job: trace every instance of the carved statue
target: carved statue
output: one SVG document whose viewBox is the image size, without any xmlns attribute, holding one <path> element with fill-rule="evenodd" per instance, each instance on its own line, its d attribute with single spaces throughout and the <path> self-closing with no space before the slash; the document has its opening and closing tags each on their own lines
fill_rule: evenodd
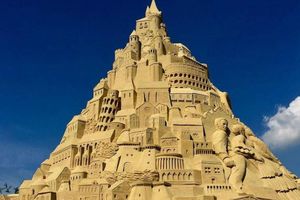
<svg viewBox="0 0 300 200">
<path fill-rule="evenodd" d="M 104 142 L 100 142 L 97 146 L 96 149 L 95 156 L 99 158 L 100 157 L 106 159 L 110 158 L 117 153 L 118 149 L 118 145 L 115 143 Z"/>
<path fill-rule="evenodd" d="M 217 156 L 224 162 L 227 167 L 232 166 L 234 165 L 233 160 L 232 162 L 229 158 L 228 151 L 228 121 L 225 119 L 221 118 L 217 118 L 216 120 L 215 118 L 215 126 L 217 130 L 213 133 L 212 138 L 212 142 L 213 148 Z"/>
<path fill-rule="evenodd" d="M 229 147 L 229 142 L 228 138 L 229 134 L 228 125 L 228 121 L 223 118 L 217 118 L 215 121 L 215 125 L 217 130 L 212 134 L 212 140 L 213 148 L 216 154 L 224 163 L 227 167 L 231 168 L 231 172 L 228 180 L 231 185 L 235 188 L 238 193 L 242 193 L 243 182 L 246 172 L 246 160 L 244 156 L 247 153 L 246 148 L 244 150 L 244 136 L 239 136 L 238 133 L 240 134 L 240 131 L 236 132 L 237 136 L 233 139 L 233 151 Z"/>
</svg>

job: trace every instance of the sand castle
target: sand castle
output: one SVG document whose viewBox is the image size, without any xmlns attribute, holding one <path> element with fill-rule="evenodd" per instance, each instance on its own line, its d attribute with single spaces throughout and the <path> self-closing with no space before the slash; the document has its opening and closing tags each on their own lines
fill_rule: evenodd
<svg viewBox="0 0 300 200">
<path fill-rule="evenodd" d="M 136 26 L 130 35 L 128 42 L 124 48 L 115 50 L 115 59 L 106 77 L 100 80 L 93 90 L 93 96 L 87 103 L 86 107 L 68 123 L 60 143 L 35 172 L 31 180 L 24 180 L 20 187 L 18 200 L 215 200 L 252 200 L 256 199 L 267 200 L 295 200 L 300 199 L 299 183 L 296 176 L 287 170 L 262 141 L 244 124 L 233 114 L 228 94 L 217 89 L 209 79 L 208 65 L 198 61 L 184 44 L 172 42 L 169 36 L 160 11 L 153 0 L 146 10 L 145 17 L 136 21 Z"/>
</svg>

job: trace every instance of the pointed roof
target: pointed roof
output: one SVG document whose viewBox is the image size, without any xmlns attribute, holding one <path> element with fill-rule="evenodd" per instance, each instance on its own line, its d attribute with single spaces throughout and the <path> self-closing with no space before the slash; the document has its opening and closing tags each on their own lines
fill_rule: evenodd
<svg viewBox="0 0 300 200">
<path fill-rule="evenodd" d="M 130 35 L 131 36 L 136 36 L 137 34 L 135 30 L 134 29 Z"/>
<path fill-rule="evenodd" d="M 149 9 L 150 13 L 155 14 L 161 14 L 161 13 L 157 7 L 155 0 L 152 0 L 151 4 Z"/>
</svg>

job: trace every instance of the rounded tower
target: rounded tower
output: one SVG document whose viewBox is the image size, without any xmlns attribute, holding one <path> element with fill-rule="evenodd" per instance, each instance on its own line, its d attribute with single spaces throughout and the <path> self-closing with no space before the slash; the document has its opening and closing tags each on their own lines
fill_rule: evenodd
<svg viewBox="0 0 300 200">
<path fill-rule="evenodd" d="M 129 39 L 129 43 L 131 47 L 132 51 L 136 53 L 136 60 L 140 60 L 141 54 L 140 56 L 141 52 L 141 44 L 139 40 L 139 36 L 137 34 L 135 30 L 132 30 L 134 31 L 130 34 Z"/>
<path fill-rule="evenodd" d="M 155 48 L 157 51 L 157 55 L 159 56 L 164 54 L 165 53 L 163 41 L 162 36 L 158 35 L 156 36 L 154 42 L 155 40 Z"/>
<path fill-rule="evenodd" d="M 148 61 L 148 65 L 150 65 L 156 62 L 157 62 L 157 50 L 154 48 L 150 48 L 148 51 L 148 57 L 147 55 Z"/>
<path fill-rule="evenodd" d="M 100 131 L 106 131 L 108 127 L 108 124 L 114 120 L 116 112 L 120 109 L 120 103 L 119 92 L 116 90 L 111 90 L 107 93 L 109 94 L 103 99 L 103 102 L 100 113 L 99 122 L 97 125 L 97 130 Z"/>
</svg>

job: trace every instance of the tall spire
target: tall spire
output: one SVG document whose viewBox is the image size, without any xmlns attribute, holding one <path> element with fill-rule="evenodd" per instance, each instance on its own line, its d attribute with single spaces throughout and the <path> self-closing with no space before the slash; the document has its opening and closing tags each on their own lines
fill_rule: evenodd
<svg viewBox="0 0 300 200">
<path fill-rule="evenodd" d="M 153 14 L 161 14 L 161 10 L 160 12 L 159 9 L 157 7 L 155 0 L 152 0 L 149 10 L 150 13 Z"/>
</svg>

